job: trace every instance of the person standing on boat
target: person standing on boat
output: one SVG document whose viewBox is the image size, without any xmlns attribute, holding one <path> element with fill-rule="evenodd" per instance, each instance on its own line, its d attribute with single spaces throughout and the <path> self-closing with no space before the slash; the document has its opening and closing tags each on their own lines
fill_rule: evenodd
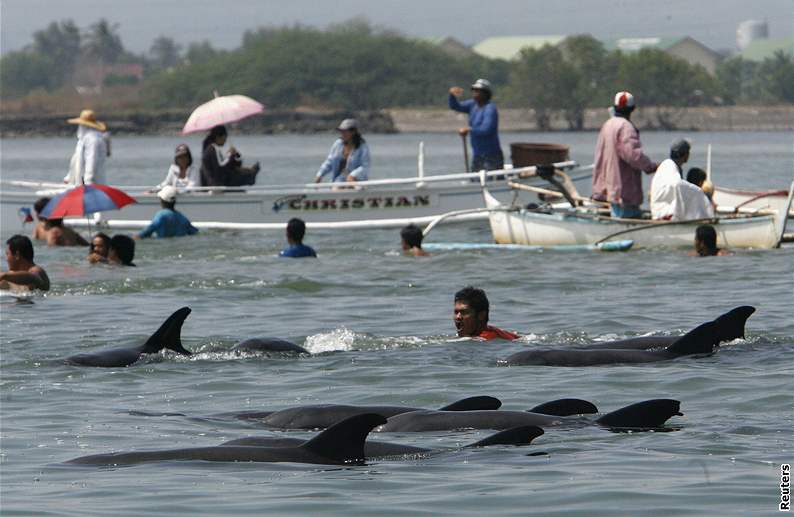
<svg viewBox="0 0 794 517">
<path fill-rule="evenodd" d="M 360 133 L 357 120 L 353 118 L 343 120 L 336 129 L 339 133 L 340 137 L 334 142 L 326 159 L 322 164 L 316 174 L 315 183 L 320 183 L 325 175 L 332 173 L 332 182 L 351 182 L 368 180 L 370 169 L 370 153 L 368 145 Z"/>
<path fill-rule="evenodd" d="M 517 334 L 488 325 L 489 313 L 489 302 L 484 290 L 477 288 L 468 285 L 454 294 L 453 317 L 458 337 L 472 337 L 487 340 L 500 339 L 512 341 L 520 338 Z"/>
<path fill-rule="evenodd" d="M 599 201 L 606 201 L 610 203 L 612 216 L 623 218 L 639 218 L 642 213 L 640 209 L 643 199 L 641 171 L 649 174 L 656 171 L 657 165 L 643 152 L 638 130 L 630 120 L 631 115 L 635 108 L 635 101 L 633 95 L 625 90 L 615 94 L 614 105 L 614 116 L 604 123 L 600 130 L 595 151 L 592 191 L 592 199 Z"/>
<path fill-rule="evenodd" d="M 70 164 L 69 172 L 64 178 L 64 183 L 74 186 L 93 183 L 106 184 L 105 167 L 105 160 L 109 153 L 107 130 L 107 126 L 102 122 L 97 121 L 95 114 L 92 110 L 86 109 L 81 112 L 79 117 L 67 120 L 68 123 L 77 125 L 77 143 Z"/>
<path fill-rule="evenodd" d="M 669 157 L 660 164 L 655 173 L 651 183 L 651 196 L 650 205 L 653 219 L 679 221 L 684 220 L 701 219 L 713 217 L 713 211 L 710 203 L 705 193 L 696 185 L 684 180 L 682 167 L 689 159 L 691 144 L 686 139 L 678 139 L 672 144 Z"/>
<path fill-rule="evenodd" d="M 175 150 L 173 163 L 170 167 L 164 180 L 156 187 L 154 191 L 158 191 L 167 186 L 172 186 L 178 189 L 183 189 L 201 186 L 201 179 L 199 170 L 193 163 L 192 155 L 189 148 L 186 144 L 179 144 Z"/>
<path fill-rule="evenodd" d="M 473 153 L 471 171 L 504 169 L 504 159 L 498 134 L 498 113 L 495 105 L 491 102 L 492 92 L 491 83 L 485 79 L 478 79 L 471 86 L 472 98 L 461 102 L 459 98 L 463 93 L 463 89 L 456 86 L 450 88 L 448 102 L 450 109 L 469 115 L 469 127 L 460 128 L 458 132 L 462 136 L 470 135 L 471 144 Z"/>
<path fill-rule="evenodd" d="M 213 127 L 205 138 L 202 144 L 201 186 L 234 186 L 253 185 L 260 168 L 258 161 L 250 168 L 243 168 L 241 154 L 232 146 L 225 154 L 223 149 L 228 137 L 226 127 L 222 125 Z"/>
<path fill-rule="evenodd" d="M 179 237 L 198 233 L 198 229 L 193 226 L 185 215 L 175 210 L 175 206 L 177 194 L 177 189 L 170 185 L 163 188 L 158 194 L 161 205 L 161 210 L 157 212 L 149 225 L 138 234 L 134 236 L 135 240 L 149 237 L 155 232 L 159 238 Z"/>
</svg>

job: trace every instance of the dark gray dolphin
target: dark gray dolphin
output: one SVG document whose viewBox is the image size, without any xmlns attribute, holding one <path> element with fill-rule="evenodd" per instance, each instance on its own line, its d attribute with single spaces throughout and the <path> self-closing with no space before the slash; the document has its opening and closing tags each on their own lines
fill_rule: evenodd
<svg viewBox="0 0 794 517">
<path fill-rule="evenodd" d="M 644 336 L 613 341 L 609 342 L 592 343 L 576 348 L 589 349 L 628 349 L 645 350 L 661 348 L 667 348 L 680 338 L 680 336 Z M 750 314 L 754 313 L 754 308 L 747 306 L 743 306 L 735 309 L 721 316 L 717 320 L 720 333 L 720 342 L 730 341 L 739 338 L 743 338 L 745 334 L 745 323 Z M 753 309 L 743 318 L 740 316 L 749 309 Z"/>
<path fill-rule="evenodd" d="M 652 340 L 660 338 L 639 338 L 626 342 L 600 344 L 591 348 L 534 350 L 518 352 L 501 361 L 500 364 L 515 365 L 577 366 L 586 366 L 628 363 L 644 363 L 661 361 L 689 355 L 704 354 L 711 354 L 721 342 L 744 336 L 745 322 L 756 309 L 750 306 L 742 306 L 734 309 L 712 321 L 702 324 L 683 336 L 676 338 L 670 345 L 655 351 Z"/>
<path fill-rule="evenodd" d="M 529 445 L 536 438 L 544 433 L 542 429 L 536 426 L 521 426 L 496 433 L 474 443 L 464 446 L 464 448 L 473 448 L 497 445 Z M 387 442 L 367 440 L 364 446 L 365 458 L 370 459 L 379 457 L 398 456 L 438 453 L 444 451 Z M 302 444 L 306 441 L 298 438 L 266 437 L 247 437 L 224 442 L 220 446 L 254 446 L 277 447 L 294 447 Z"/>
<path fill-rule="evenodd" d="M 310 354 L 310 352 L 304 348 L 291 342 L 277 338 L 263 337 L 265 338 L 253 338 L 245 340 L 232 347 L 232 351 L 252 353 L 273 352 L 285 353 Z"/>
<path fill-rule="evenodd" d="M 613 428 L 644 429 L 660 428 L 670 417 L 680 414 L 680 402 L 672 399 L 655 399 L 634 404 L 605 415 L 595 420 L 574 416 L 555 416 L 522 411 L 493 410 L 461 412 L 435 411 L 425 410 L 402 414 L 389 418 L 387 423 L 376 428 L 375 432 L 407 432 L 440 431 L 459 429 L 506 429 L 519 426 L 538 426 L 543 428 L 558 426 L 578 427 L 595 424 Z"/>
<path fill-rule="evenodd" d="M 183 307 L 172 314 L 144 344 L 136 347 L 129 347 L 102 349 L 94 352 L 77 354 L 69 357 L 65 360 L 67 364 L 83 366 L 106 367 L 123 367 L 128 366 L 136 362 L 142 354 L 152 354 L 160 352 L 164 347 L 183 355 L 191 355 L 190 351 L 186 350 L 181 343 L 181 329 L 184 321 L 191 311 L 189 307 Z"/>
<path fill-rule="evenodd" d="M 375 414 L 360 414 L 338 423 L 322 432 L 314 438 L 296 446 L 278 447 L 263 447 L 230 445 L 151 451 L 123 452 L 85 456 L 66 461 L 67 464 L 112 466 L 117 465 L 131 465 L 145 462 L 175 460 L 194 460 L 232 462 L 284 462 L 337 465 L 344 464 L 363 464 L 365 460 L 364 443 L 369 432 L 376 426 L 386 422 L 383 416 Z"/>
<path fill-rule="evenodd" d="M 218 416 L 229 416 L 241 420 L 255 420 L 267 427 L 277 429 L 304 429 L 308 430 L 326 428 L 345 419 L 358 414 L 371 413 L 380 414 L 387 418 L 402 413 L 419 410 L 422 408 L 399 406 L 365 406 L 343 405 L 309 405 L 287 408 L 272 412 L 247 412 L 227 414 Z M 440 409 L 447 411 L 465 411 L 477 409 L 498 409 L 501 405 L 501 400 L 488 396 L 476 396 L 459 400 Z"/>
</svg>

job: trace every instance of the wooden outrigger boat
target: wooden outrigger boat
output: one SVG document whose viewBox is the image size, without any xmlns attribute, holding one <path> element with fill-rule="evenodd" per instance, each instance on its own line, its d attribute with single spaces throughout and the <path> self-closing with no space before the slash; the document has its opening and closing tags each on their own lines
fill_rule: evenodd
<svg viewBox="0 0 794 517">
<path fill-rule="evenodd" d="M 777 209 L 765 211 L 758 210 L 750 214 L 741 213 L 721 216 L 710 219 L 683 221 L 656 221 L 645 219 L 618 219 L 595 211 L 578 208 L 556 209 L 530 209 L 505 205 L 492 195 L 488 188 L 483 185 L 483 195 L 495 243 L 540 246 L 576 245 L 597 244 L 614 240 L 630 239 L 634 241 L 633 249 L 654 247 L 673 248 L 693 247 L 695 228 L 702 224 L 710 224 L 717 230 L 717 246 L 731 248 L 774 248 L 780 245 L 794 194 L 794 183 L 792 183 L 784 204 Z"/>
<path fill-rule="evenodd" d="M 242 188 L 198 188 L 180 193 L 177 206 L 198 228 L 267 230 L 284 228 L 290 217 L 302 218 L 310 229 L 342 229 L 400 227 L 410 223 L 426 224 L 445 212 L 482 207 L 482 196 L 478 180 L 480 173 L 424 175 L 420 160 L 419 175 L 415 177 L 356 182 L 354 186 L 325 183 Z M 0 180 L 0 222 L 4 230 L 19 225 L 18 211 L 23 207 L 29 209 L 37 198 L 62 192 L 65 187 L 61 184 Z M 135 198 L 137 202 L 118 211 L 104 213 L 101 225 L 106 227 L 136 229 L 145 227 L 160 208 L 159 199 L 149 186 L 116 186 Z M 492 194 L 508 202 L 512 195 L 508 180 L 536 181 L 535 166 L 485 172 Z M 488 217 L 485 213 L 471 213 L 447 219 L 456 222 Z M 578 167 L 575 161 L 555 163 L 556 168 L 568 170 Z M 69 219 L 69 225 L 80 226 L 88 224 L 85 218 Z"/>
<path fill-rule="evenodd" d="M 764 191 L 736 189 L 716 186 L 714 190 L 713 199 L 723 213 L 728 212 L 748 212 L 753 210 L 770 211 L 778 211 L 783 210 L 787 203 L 787 192 L 784 190 L 762 190 Z M 794 216 L 794 208 L 789 207 L 789 216 Z"/>
</svg>

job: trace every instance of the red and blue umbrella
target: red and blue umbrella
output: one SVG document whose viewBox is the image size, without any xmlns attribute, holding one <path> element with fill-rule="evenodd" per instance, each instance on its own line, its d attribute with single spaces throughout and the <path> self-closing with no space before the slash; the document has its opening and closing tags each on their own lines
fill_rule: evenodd
<svg viewBox="0 0 794 517">
<path fill-rule="evenodd" d="M 40 215 L 46 218 L 52 218 L 56 219 L 71 216 L 84 216 L 92 213 L 119 209 L 129 204 L 136 203 L 136 200 L 120 190 L 106 185 L 98 184 L 86 184 L 68 190 L 56 196 L 45 206 Z"/>
</svg>

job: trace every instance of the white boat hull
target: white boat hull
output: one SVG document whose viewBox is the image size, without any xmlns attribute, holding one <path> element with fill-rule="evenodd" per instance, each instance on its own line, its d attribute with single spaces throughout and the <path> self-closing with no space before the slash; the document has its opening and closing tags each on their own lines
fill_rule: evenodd
<svg viewBox="0 0 794 517">
<path fill-rule="evenodd" d="M 632 239 L 636 248 L 692 248 L 696 226 L 709 223 L 716 229 L 718 246 L 729 248 L 776 248 L 782 235 L 781 218 L 775 215 L 764 215 L 716 218 L 708 221 L 677 222 L 673 223 L 644 221 L 618 220 L 606 217 L 571 212 L 541 213 L 522 209 L 509 211 L 484 189 L 485 204 L 490 210 L 488 219 L 496 243 L 545 246 L 594 244 L 604 240 Z"/>
<path fill-rule="evenodd" d="M 720 207 L 727 210 L 738 208 L 743 211 L 750 210 L 755 210 L 777 212 L 784 210 L 787 203 L 787 192 L 784 190 L 771 190 L 761 191 L 734 189 L 722 187 L 715 187 L 713 198 L 714 202 Z M 794 209 L 789 208 L 789 215 L 794 217 Z"/>
</svg>

